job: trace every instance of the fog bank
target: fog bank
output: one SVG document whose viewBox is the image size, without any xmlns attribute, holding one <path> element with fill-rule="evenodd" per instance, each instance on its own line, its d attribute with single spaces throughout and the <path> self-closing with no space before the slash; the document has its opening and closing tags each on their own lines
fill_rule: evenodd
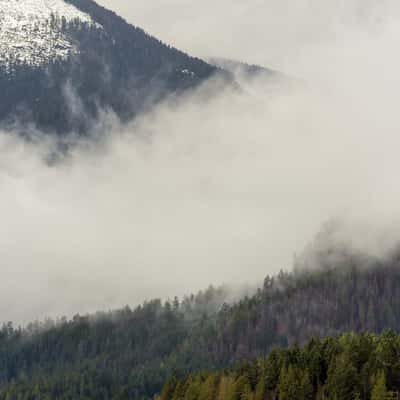
<svg viewBox="0 0 400 400">
<path fill-rule="evenodd" d="M 2 278 L 0 282 L 0 320 L 26 321 L 50 315 L 55 316 L 135 304 L 147 298 L 179 295 L 219 283 L 237 284 L 262 280 L 265 275 L 291 266 L 294 253 L 301 251 L 325 221 L 338 216 L 357 226 L 362 223 L 367 229 L 347 229 L 346 235 L 357 237 L 357 245 L 374 254 L 383 255 L 389 244 L 398 241 L 400 187 L 397 182 L 400 117 L 397 105 L 400 83 L 397 45 L 400 35 L 397 20 L 398 3 L 386 1 L 385 8 L 371 1 L 367 18 L 355 19 L 352 11 L 347 14 L 346 24 L 334 24 L 334 35 L 318 35 L 328 16 L 323 11 L 318 24 L 314 16 L 300 54 L 292 45 L 276 51 L 276 61 L 303 79 L 295 85 L 284 85 L 260 79 L 250 83 L 241 81 L 242 91 L 221 91 L 212 99 L 205 102 L 202 88 L 176 104 L 165 104 L 128 126 L 123 126 L 111 115 L 105 112 L 104 121 L 109 127 L 108 134 L 98 143 L 75 146 L 67 158 L 48 165 L 49 145 L 39 139 L 37 143 L 27 143 L 11 134 L 0 134 L 0 253 Z M 277 7 L 265 14 L 268 21 L 278 21 L 284 6 L 298 18 L 297 27 L 306 27 L 311 17 L 311 8 L 291 8 L 293 4 L 266 2 Z M 258 46 L 257 51 L 240 40 L 226 53 L 245 56 L 251 50 L 255 60 L 271 57 L 270 48 Z M 376 232 L 386 232 L 384 243 L 374 240 Z M 225 3 L 231 13 L 240 5 Z M 258 12 L 249 13 L 257 26 Z M 282 25 L 275 35 L 291 29 Z M 266 37 L 274 27 L 266 24 Z M 230 32 L 229 18 L 224 34 Z"/>
</svg>

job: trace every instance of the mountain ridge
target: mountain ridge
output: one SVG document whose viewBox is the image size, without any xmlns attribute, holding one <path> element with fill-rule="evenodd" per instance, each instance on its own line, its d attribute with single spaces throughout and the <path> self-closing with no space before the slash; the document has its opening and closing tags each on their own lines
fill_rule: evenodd
<svg viewBox="0 0 400 400">
<path fill-rule="evenodd" d="M 141 29 L 129 24 L 121 17 L 90 0 L 29 0 L 33 14 L 40 17 L 29 19 L 29 10 L 23 9 L 19 0 L 11 0 L 19 5 L 14 11 L 15 21 L 23 21 L 13 31 L 16 39 L 11 47 L 17 54 L 14 59 L 9 53 L 7 65 L 0 74 L 0 89 L 7 97 L 7 101 L 0 103 L 0 121 L 5 129 L 32 125 L 42 131 L 61 134 L 71 133 L 85 134 L 90 131 L 102 110 L 112 111 L 123 121 L 128 121 L 150 106 L 169 96 L 176 95 L 198 86 L 213 76 L 219 75 L 228 81 L 233 79 L 230 74 L 163 43 Z M 76 112 L 65 95 L 65 86 L 73 89 L 73 94 L 79 101 L 81 109 Z M 46 61 L 37 57 L 34 44 L 35 35 L 39 42 L 38 49 L 43 45 L 49 55 Z M 10 36 L 11 27 L 4 28 L 6 10 L 4 0 L 0 5 L 0 20 L 3 24 L 3 30 Z M 30 43 L 23 42 L 21 47 L 17 39 L 25 36 L 25 32 L 35 32 Z M 68 18 L 59 13 L 67 10 Z M 48 11 L 45 5 L 54 5 Z"/>
</svg>

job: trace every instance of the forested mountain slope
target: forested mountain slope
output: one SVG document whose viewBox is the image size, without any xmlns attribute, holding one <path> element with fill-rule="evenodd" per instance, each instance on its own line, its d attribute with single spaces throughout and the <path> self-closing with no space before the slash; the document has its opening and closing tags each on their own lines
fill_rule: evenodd
<svg viewBox="0 0 400 400">
<path fill-rule="evenodd" d="M 312 339 L 302 348 L 295 346 L 288 349 L 274 349 L 268 356 L 249 363 L 243 363 L 230 370 L 205 372 L 189 376 L 185 379 L 179 380 L 174 376 L 167 382 L 157 400 L 314 400 L 323 399 L 358 400 L 362 399 L 381 400 L 397 399 L 400 392 L 400 337 L 392 331 L 387 331 L 379 336 L 372 334 L 344 334 L 334 338 Z"/>
<path fill-rule="evenodd" d="M 317 259 L 322 263 L 319 268 L 307 269 L 304 264 L 309 258 L 299 259 L 296 263 L 299 267 L 292 273 L 281 273 L 275 277 L 267 277 L 262 288 L 257 293 L 231 305 L 223 304 L 224 294 L 212 289 L 199 300 L 195 298 L 163 304 L 159 301 L 150 302 L 134 310 L 125 309 L 98 317 L 78 317 L 46 328 L 18 330 L 6 325 L 1 332 L 0 347 L 0 399 L 12 392 L 15 399 L 42 398 L 35 394 L 39 387 L 52 398 L 93 398 L 98 399 L 121 398 L 132 399 L 149 398 L 160 391 L 165 380 L 172 374 L 179 377 L 206 368 L 225 368 L 238 362 L 264 356 L 277 346 L 285 347 L 297 343 L 303 343 L 315 336 L 324 337 L 350 331 L 379 333 L 389 328 L 400 331 L 400 263 L 396 252 L 380 261 L 338 245 L 319 247 Z"/>
<path fill-rule="evenodd" d="M 112 111 L 123 120 L 130 119 L 142 110 L 168 95 L 179 93 L 189 88 L 195 87 L 216 74 L 228 79 L 228 73 L 166 45 L 91 0 L 0 0 L 0 90 L 2 98 L 0 105 L 0 121 L 4 127 L 33 125 L 42 130 L 60 133 L 74 132 L 87 133 L 102 111 Z"/>
<path fill-rule="evenodd" d="M 230 291 L 222 288 L 216 289 L 211 287 L 205 291 L 186 297 L 180 301 L 176 298 L 171 302 L 163 303 L 159 300 L 148 302 L 132 310 L 128 307 L 117 311 L 87 316 L 76 315 L 70 322 L 65 319 L 30 324 L 24 329 L 16 329 L 10 323 L 4 325 L 0 332 L 0 398 L 31 398 L 35 399 L 42 398 L 47 394 L 52 398 L 73 399 L 81 398 L 100 399 L 110 399 L 129 386 L 130 398 L 138 398 L 149 397 L 160 390 L 171 369 L 176 367 L 180 369 L 187 364 L 189 368 L 196 368 L 194 359 L 188 363 L 180 358 L 179 351 L 191 331 L 214 319 L 225 300 L 231 296 Z M 11 397 L 7 397 L 6 393 L 13 393 Z"/>
</svg>

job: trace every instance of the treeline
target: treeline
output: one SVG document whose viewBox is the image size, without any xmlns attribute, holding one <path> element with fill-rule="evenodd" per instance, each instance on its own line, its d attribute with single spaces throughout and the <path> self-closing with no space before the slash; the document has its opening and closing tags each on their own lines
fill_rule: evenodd
<svg viewBox="0 0 400 400">
<path fill-rule="evenodd" d="M 305 263 L 313 257 L 297 258 L 295 271 L 266 278 L 263 286 L 254 295 L 245 297 L 233 304 L 227 304 L 225 292 L 213 288 L 199 295 L 164 303 L 158 300 L 147 303 L 133 310 L 128 308 L 109 314 L 94 316 L 77 316 L 72 321 L 63 320 L 43 326 L 34 324 L 23 331 L 6 325 L 0 333 L 0 400 L 12 393 L 11 399 L 40 399 L 36 393 L 48 393 L 51 398 L 64 399 L 88 398 L 105 399 L 115 398 L 134 399 L 151 398 L 161 390 L 166 380 L 173 374 L 177 377 L 183 377 L 200 370 L 222 369 L 247 361 L 265 357 L 277 347 L 283 348 L 296 344 L 304 344 L 313 337 L 336 336 L 345 332 L 369 332 L 378 334 L 388 329 L 400 332 L 400 267 L 398 253 L 394 252 L 383 261 L 371 258 L 339 245 L 322 246 L 316 243 L 317 257 L 310 265 L 320 264 L 320 268 L 310 270 Z M 392 383 L 387 375 L 389 389 Z"/>
<path fill-rule="evenodd" d="M 10 323 L 4 324 L 0 331 L 0 399 L 43 399 L 47 396 L 52 399 L 114 399 L 120 392 L 129 393 L 128 398 L 144 398 L 160 391 L 172 368 L 181 368 L 186 363 L 177 357 L 178 351 L 187 338 L 191 329 L 195 330 L 206 321 L 215 320 L 218 311 L 231 294 L 228 289 L 211 287 L 204 291 L 179 299 L 175 298 L 171 301 L 154 300 L 143 304 L 133 310 L 128 307 L 117 311 L 87 316 L 76 315 L 71 321 L 64 318 L 56 321 L 48 320 L 42 323 L 31 323 L 25 328 L 16 328 Z M 187 364 L 197 370 L 196 360 L 192 360 Z"/>
<path fill-rule="evenodd" d="M 180 380 L 173 376 L 165 385 L 157 400 L 323 400 L 383 400 L 398 399 L 400 391 L 400 336 L 390 330 L 378 336 L 366 333 L 361 335 L 351 334 L 344 334 L 336 338 L 329 337 L 322 340 L 315 338 L 308 342 L 305 347 L 294 346 L 289 349 L 273 349 L 268 357 L 249 363 L 243 364 L 229 371 L 215 371 L 198 373 Z"/>
</svg>

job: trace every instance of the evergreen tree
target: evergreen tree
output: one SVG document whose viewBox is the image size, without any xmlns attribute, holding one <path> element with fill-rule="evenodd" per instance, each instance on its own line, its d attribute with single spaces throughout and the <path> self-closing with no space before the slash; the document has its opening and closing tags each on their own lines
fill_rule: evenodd
<svg viewBox="0 0 400 400">
<path fill-rule="evenodd" d="M 386 380 L 384 371 L 379 371 L 375 379 L 375 382 L 373 387 L 371 396 L 371 400 L 387 400 L 388 398 L 388 391 L 386 385 Z"/>
<path fill-rule="evenodd" d="M 214 400 L 216 396 L 218 381 L 218 377 L 216 374 L 212 374 L 206 379 L 202 385 L 199 393 L 198 400 Z"/>
<path fill-rule="evenodd" d="M 263 376 L 262 375 L 257 384 L 254 397 L 254 400 L 265 400 L 266 394 L 266 390 L 265 377 Z"/>
<path fill-rule="evenodd" d="M 330 397 L 337 400 L 342 399 L 355 400 L 357 396 L 360 392 L 359 387 L 360 387 L 359 378 L 356 368 L 352 365 L 346 353 L 339 357 L 333 362 L 329 368 L 327 385 Z"/>
<path fill-rule="evenodd" d="M 303 371 L 291 365 L 287 368 L 282 369 L 280 380 L 278 387 L 279 395 L 279 400 L 307 400 L 312 399 L 312 387 L 308 375 L 308 371 Z"/>
</svg>

